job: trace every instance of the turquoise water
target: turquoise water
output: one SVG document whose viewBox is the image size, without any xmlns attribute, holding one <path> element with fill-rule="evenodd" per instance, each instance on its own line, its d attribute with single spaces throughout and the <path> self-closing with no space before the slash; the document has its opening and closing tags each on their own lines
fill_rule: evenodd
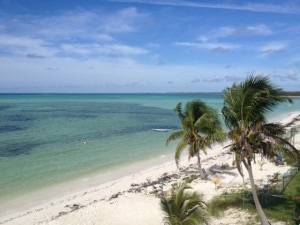
<svg viewBox="0 0 300 225">
<path fill-rule="evenodd" d="M 166 147 L 165 142 L 169 132 L 156 132 L 151 129 L 176 129 L 180 127 L 179 121 L 172 110 L 178 102 L 185 102 L 195 99 L 200 99 L 220 111 L 223 103 L 222 95 L 214 92 L 209 94 L 47 94 L 0 94 L 0 200 L 4 200 L 37 190 L 69 180 L 107 171 L 127 165 L 140 160 L 152 158 L 172 152 L 174 146 Z M 271 116 L 277 116 L 283 113 L 295 111 L 300 111 L 300 99 L 296 98 L 293 105 L 286 104 L 279 107 Z"/>
</svg>

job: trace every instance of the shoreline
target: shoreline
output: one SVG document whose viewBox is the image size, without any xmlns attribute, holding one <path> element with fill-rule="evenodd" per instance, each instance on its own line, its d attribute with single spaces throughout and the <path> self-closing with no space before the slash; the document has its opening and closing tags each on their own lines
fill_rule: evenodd
<svg viewBox="0 0 300 225">
<path fill-rule="evenodd" d="M 138 204 L 148 204 L 153 207 L 153 204 L 159 204 L 159 200 L 149 193 L 159 188 L 160 184 L 155 182 L 163 177 L 170 177 L 171 182 L 189 173 L 177 169 L 172 153 L 163 156 L 135 163 L 104 174 L 103 173 L 74 181 L 64 184 L 59 187 L 52 187 L 48 189 L 19 199 L 12 204 L 6 204 L 0 205 L 0 224 L 69 224 L 73 216 L 88 219 L 94 214 L 106 216 L 101 214 L 99 208 L 104 207 L 104 212 L 109 212 L 111 204 L 115 207 L 123 207 L 126 212 L 126 207 L 130 208 L 127 204 L 135 201 L 144 203 L 135 203 Z M 209 150 L 207 155 L 202 154 L 203 167 L 208 168 L 213 165 L 232 161 L 232 155 L 228 154 L 221 145 L 215 145 L 213 150 Z M 215 194 L 213 182 L 204 182 L 200 181 L 192 186 L 199 189 L 205 184 L 210 189 L 206 194 L 206 199 L 210 199 Z M 242 182 L 242 179 L 236 170 L 233 170 L 234 176 L 227 177 L 224 186 L 228 185 L 228 187 Z M 293 120 L 295 117 L 300 115 L 300 111 L 283 114 L 280 121 L 286 124 Z M 188 171 L 195 169 L 191 165 L 195 163 L 196 158 L 188 161 L 186 156 L 183 156 L 181 166 Z M 154 209 L 154 214 L 148 213 L 155 218 L 162 218 L 160 210 Z M 146 224 L 158 224 L 156 219 Z M 298 132 L 296 144 L 299 146 L 299 134 Z M 289 167 L 281 167 L 282 171 L 286 171 Z M 115 221 L 108 224 L 120 224 Z M 267 176 L 263 172 L 260 176 Z M 81 224 L 78 220 L 74 224 Z M 99 224 L 107 224 L 104 221 Z M 132 222 L 130 224 L 136 224 Z"/>
<path fill-rule="evenodd" d="M 106 198 L 108 198 L 119 192 L 121 192 L 125 189 L 130 189 L 131 185 L 128 185 L 128 180 L 132 183 L 142 183 L 150 179 L 155 179 L 165 173 L 180 173 L 180 172 L 175 163 L 174 154 L 168 154 L 148 160 L 137 162 L 132 165 L 120 168 L 104 174 L 102 173 L 86 178 L 82 178 L 68 183 L 52 187 L 51 187 L 44 192 L 43 190 L 39 191 L 33 193 L 17 199 L 10 203 L 6 204 L 0 205 L 0 224 L 6 224 L 7 220 L 20 218 L 28 215 L 34 212 L 38 212 L 42 209 L 47 209 L 57 204 L 76 199 L 79 196 L 84 196 L 112 186 L 117 183 L 126 183 L 126 186 L 117 187 L 115 191 L 110 190 L 110 194 L 105 194 Z M 204 161 L 208 158 L 215 157 L 221 153 L 220 145 L 217 145 L 217 149 L 206 155 L 202 155 L 202 160 Z M 187 156 L 183 155 L 182 158 L 183 166 L 190 165 L 196 162 L 195 159 L 188 160 Z"/>
<path fill-rule="evenodd" d="M 269 122 L 278 122 L 284 124 L 286 124 L 293 120 L 293 118 L 297 117 L 298 114 L 299 116 L 300 111 L 290 111 L 288 112 L 282 113 L 278 115 L 274 116 L 269 119 Z"/>
<path fill-rule="evenodd" d="M 1 217 L 13 213 L 35 207 L 49 201 L 54 201 L 62 197 L 65 197 L 73 193 L 80 192 L 85 190 L 92 189 L 97 186 L 115 181 L 128 176 L 133 175 L 160 165 L 174 161 L 174 157 L 173 153 L 166 153 L 166 154 L 155 157 L 148 159 L 137 161 L 131 164 L 120 167 L 115 168 L 109 171 L 96 172 L 84 177 L 80 177 L 76 179 L 67 181 L 62 183 L 52 185 L 46 189 L 40 189 L 17 197 L 8 202 L 4 203 L 0 203 L 0 225 L 1 223 Z"/>
</svg>

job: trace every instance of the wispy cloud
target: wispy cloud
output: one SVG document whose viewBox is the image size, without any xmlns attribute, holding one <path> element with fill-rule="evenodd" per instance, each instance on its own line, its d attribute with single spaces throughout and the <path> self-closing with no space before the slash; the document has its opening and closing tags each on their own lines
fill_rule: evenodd
<svg viewBox="0 0 300 225">
<path fill-rule="evenodd" d="M 224 81 L 224 77 L 216 76 L 212 76 L 210 77 L 201 79 L 203 80 L 201 81 L 208 82 L 214 82 L 212 83 L 216 82 L 220 82 Z"/>
<path fill-rule="evenodd" d="M 274 4 L 252 3 L 243 3 L 238 4 L 230 3 L 207 3 L 192 1 L 170 0 L 108 0 L 106 1 L 117 2 L 139 3 L 148 4 L 159 5 L 176 6 L 185 7 L 202 8 L 223 9 L 234 10 L 238 10 L 258 12 L 272 13 L 289 14 L 300 14 L 300 10 L 298 6 L 297 8 L 292 1 L 289 5 L 286 1 L 284 4 Z"/>
<path fill-rule="evenodd" d="M 147 54 L 148 52 L 147 50 L 139 47 L 130 46 L 126 45 L 116 44 L 114 45 L 109 45 L 105 46 L 102 48 L 100 48 L 100 51 L 106 54 L 114 55 L 114 53 L 124 55 L 138 55 Z"/>
<path fill-rule="evenodd" d="M 165 63 L 165 61 L 157 54 L 156 54 L 152 56 L 151 61 L 156 65 L 164 65 Z"/>
<path fill-rule="evenodd" d="M 195 79 L 190 82 L 192 83 L 199 83 L 200 81 L 200 79 Z"/>
<path fill-rule="evenodd" d="M 146 49 L 139 47 L 132 46 L 129 44 L 121 44 L 115 36 L 126 33 L 135 31 L 135 24 L 141 22 L 144 15 L 138 12 L 136 8 L 132 7 L 128 7 L 114 12 L 100 13 L 100 9 L 93 11 L 83 10 L 65 11 L 59 14 L 54 14 L 50 16 L 16 16 L 6 19 L 4 15 L 1 19 L 4 25 L 1 27 L 0 42 L 0 47 L 3 54 L 25 56 L 32 59 L 65 56 L 71 57 L 86 56 L 103 56 L 114 57 L 135 56 L 149 53 Z"/>
<path fill-rule="evenodd" d="M 261 47 L 260 48 L 259 50 L 260 54 L 264 56 L 273 54 L 277 54 L 282 52 L 286 49 L 287 45 L 286 43 L 280 42 L 272 42 L 274 43 L 270 43 L 265 45 Z"/>
<path fill-rule="evenodd" d="M 37 38 L 33 38 L 24 36 L 22 37 L 18 35 L 12 35 L 0 34 L 0 47 L 2 51 L 9 55 L 25 55 L 28 57 L 33 56 L 30 58 L 33 58 L 38 55 L 39 56 L 44 58 L 47 57 L 52 56 L 58 51 L 53 48 L 52 48 L 50 43 L 44 40 Z"/>
<path fill-rule="evenodd" d="M 58 46 L 54 46 L 49 43 L 44 41 L 40 39 L 36 39 L 24 37 L 8 36 L 0 36 L 0 47 L 5 54 L 25 56 L 29 58 L 45 58 L 64 55 L 87 56 L 107 56 L 111 57 L 134 56 L 147 54 L 148 50 L 138 47 L 128 45 L 120 44 L 108 44 L 86 43 L 81 44 L 73 43 L 63 43 Z"/>
<path fill-rule="evenodd" d="M 241 76 L 231 75 L 227 75 L 226 77 L 225 75 L 225 80 L 228 82 L 236 82 L 240 81 L 244 79 L 245 78 Z"/>
<path fill-rule="evenodd" d="M 48 39 L 56 38 L 75 39 L 88 39 L 104 41 L 109 41 L 113 40 L 112 34 L 115 34 L 131 32 L 135 31 L 135 24 L 142 22 L 142 20 L 146 15 L 139 13 L 137 9 L 133 7 L 128 7 L 115 12 L 104 12 L 98 9 L 93 11 L 91 10 L 77 10 L 65 11 L 60 14 L 56 14 L 48 16 L 15 16 L 14 18 L 2 19 L 6 26 L 1 29 L 5 31 L 28 33 L 35 36 L 44 37 Z"/>
<path fill-rule="evenodd" d="M 55 67 L 46 67 L 45 70 L 54 71 L 59 70 L 59 68 Z"/>
<path fill-rule="evenodd" d="M 225 53 L 231 50 L 241 47 L 240 45 L 229 44 L 227 43 L 202 42 L 176 42 L 175 44 L 178 46 L 189 47 L 201 49 L 207 49 L 215 53 Z"/>
<path fill-rule="evenodd" d="M 45 56 L 38 54 L 32 53 L 30 53 L 26 55 L 26 57 L 36 59 L 42 59 L 47 58 Z"/>
<path fill-rule="evenodd" d="M 147 50 L 142 48 L 133 46 L 117 44 L 104 45 L 94 44 L 63 44 L 61 47 L 61 54 L 68 54 L 72 55 L 75 54 L 79 56 L 105 56 L 114 57 L 133 56 L 147 54 L 148 52 Z"/>
<path fill-rule="evenodd" d="M 296 81 L 298 80 L 300 75 L 298 70 L 298 73 L 296 70 L 290 69 L 284 74 L 280 75 L 274 75 L 274 77 L 280 79 L 281 81 L 285 81 L 289 80 L 292 81 Z"/>
<path fill-rule="evenodd" d="M 229 75 L 222 77 L 224 76 L 220 76 L 214 75 L 216 76 L 211 76 L 203 78 L 202 80 L 198 79 L 193 80 L 192 83 L 195 83 L 203 81 L 203 82 L 214 83 L 225 82 L 223 81 L 228 82 L 236 82 L 240 81 L 245 78 L 241 76 Z"/>
<path fill-rule="evenodd" d="M 253 25 L 237 27 L 229 26 L 224 26 L 210 31 L 205 35 L 199 36 L 198 40 L 202 41 L 206 41 L 214 39 L 222 38 L 232 36 L 241 36 L 260 35 L 264 35 L 262 36 L 274 34 L 273 33 L 273 31 L 267 26 L 263 24 L 258 24 L 260 25 Z"/>
<path fill-rule="evenodd" d="M 135 31 L 135 29 L 133 25 L 143 18 L 145 15 L 138 12 L 136 8 L 132 7 L 128 8 L 126 8 L 121 10 L 114 15 L 107 16 L 105 19 L 105 23 L 103 23 L 103 27 L 105 32 L 110 33 L 131 32 Z"/>
</svg>

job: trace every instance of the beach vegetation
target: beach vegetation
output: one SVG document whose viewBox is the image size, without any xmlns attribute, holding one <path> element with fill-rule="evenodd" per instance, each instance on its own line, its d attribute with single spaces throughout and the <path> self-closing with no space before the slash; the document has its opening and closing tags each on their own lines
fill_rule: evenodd
<svg viewBox="0 0 300 225">
<path fill-rule="evenodd" d="M 300 213 L 300 173 L 297 171 L 293 171 L 292 175 L 291 180 L 287 185 L 283 192 L 279 192 L 275 190 L 270 190 L 266 193 L 262 190 L 258 190 L 259 194 L 258 195 L 261 202 L 263 206 L 265 212 L 268 218 L 273 221 L 279 221 L 283 222 L 288 225 L 294 225 Z M 224 216 L 225 211 L 234 208 L 248 212 L 251 215 L 253 215 L 251 223 L 252 221 L 255 225 L 259 219 L 256 215 L 256 209 L 251 190 L 247 189 L 241 189 L 239 190 L 225 191 L 221 194 L 214 197 L 207 203 L 207 207 L 209 214 L 213 217 L 219 218 Z"/>
<path fill-rule="evenodd" d="M 184 178 L 183 179 L 185 182 L 186 183 L 188 184 L 191 183 L 198 178 L 198 176 L 194 174 L 191 175 Z"/>
<path fill-rule="evenodd" d="M 171 133 L 167 139 L 166 144 L 174 140 L 180 139 L 180 140 L 176 148 L 175 159 L 177 166 L 179 166 L 179 160 L 181 155 L 183 151 L 187 149 L 189 158 L 196 156 L 198 161 L 198 166 L 200 177 L 203 178 L 206 176 L 201 167 L 201 162 L 200 151 L 203 151 L 206 155 L 206 149 L 211 148 L 213 143 L 219 142 L 223 142 L 225 138 L 218 115 L 215 109 L 206 105 L 205 103 L 199 100 L 194 100 L 187 103 L 183 109 L 182 103 L 178 103 L 174 111 L 177 113 L 182 125 L 182 129 Z"/>
<path fill-rule="evenodd" d="M 266 76 L 257 76 L 251 75 L 244 81 L 240 83 L 235 83 L 230 87 L 225 89 L 224 94 L 224 105 L 222 111 L 228 131 L 228 136 L 231 141 L 230 149 L 235 155 L 235 160 L 238 171 L 244 177 L 242 164 L 248 173 L 253 199 L 260 220 L 262 225 L 269 225 L 269 222 L 262 207 L 258 197 L 256 187 L 254 181 L 254 175 L 252 169 L 252 165 L 255 161 L 256 154 L 260 154 L 261 158 L 271 159 L 278 154 L 284 153 L 299 158 L 299 151 L 285 139 L 282 137 L 285 133 L 285 126 L 278 123 L 268 123 L 266 118 L 267 114 L 273 110 L 281 103 L 287 102 L 292 103 L 291 98 L 281 95 L 282 90 L 274 86 Z"/>
<path fill-rule="evenodd" d="M 184 183 L 181 184 L 173 185 L 172 189 L 171 194 L 167 196 L 162 196 L 160 206 L 161 204 L 161 208 L 165 215 L 164 220 L 164 224 L 175 225 L 195 225 L 208 224 L 209 220 L 206 203 L 203 200 L 203 196 L 195 192 L 190 190 L 192 189 Z"/>
<path fill-rule="evenodd" d="M 286 186 L 282 189 L 278 191 L 279 190 L 271 190 L 266 194 L 260 191 L 259 197 L 263 205 L 264 211 L 268 217 L 274 221 L 281 221 L 289 225 L 294 225 L 296 219 L 300 214 L 300 207 L 297 213 L 297 198 L 300 194 L 300 174 L 295 167 L 292 171 Z"/>
<path fill-rule="evenodd" d="M 224 192 L 223 194 L 215 196 L 207 203 L 208 209 L 209 214 L 214 217 L 219 217 L 223 216 L 225 211 L 231 208 L 237 208 L 250 212 L 254 212 L 255 208 L 253 207 L 252 200 L 251 192 L 248 191 L 250 190 L 243 189 L 236 191 Z"/>
</svg>

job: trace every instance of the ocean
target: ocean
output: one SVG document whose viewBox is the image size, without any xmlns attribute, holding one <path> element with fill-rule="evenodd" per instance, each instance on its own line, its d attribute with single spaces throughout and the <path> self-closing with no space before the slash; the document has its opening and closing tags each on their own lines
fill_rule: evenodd
<svg viewBox="0 0 300 225">
<path fill-rule="evenodd" d="M 180 128 L 180 123 L 176 115 L 173 111 L 178 102 L 185 102 L 195 99 L 200 99 L 220 112 L 223 104 L 223 98 L 221 93 L 202 93 L 200 94 L 0 94 L 0 202 L 4 202 L 45 188 L 92 175 L 104 173 L 144 160 L 153 159 L 174 152 L 175 143 L 168 146 L 165 145 L 166 140 L 171 131 Z M 300 98 L 294 98 L 294 104 L 283 104 L 269 116 L 275 118 L 287 113 L 300 110 Z"/>
</svg>

